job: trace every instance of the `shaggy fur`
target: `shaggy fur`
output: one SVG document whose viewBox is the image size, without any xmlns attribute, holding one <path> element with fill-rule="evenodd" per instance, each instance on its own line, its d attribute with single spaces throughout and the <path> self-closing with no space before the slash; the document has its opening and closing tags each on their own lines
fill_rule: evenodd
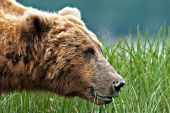
<svg viewBox="0 0 170 113">
<path fill-rule="evenodd" d="M 29 8 L 21 5 L 17 3 L 13 0 L 0 0 L 0 93 L 12 91 L 33 90 L 45 90 L 50 91 L 63 96 L 78 96 L 85 99 L 98 104 L 103 104 L 111 102 L 110 98 L 113 96 L 117 96 L 117 91 L 113 83 L 124 82 L 123 78 L 119 76 L 116 72 L 102 55 L 101 50 L 101 45 L 96 36 L 89 30 L 81 19 L 81 16 L 79 10 L 75 8 L 66 7 L 57 13 L 49 13 L 38 10 L 33 8 Z M 100 96 L 100 98 L 94 96 L 94 92 L 96 96 Z"/>
</svg>

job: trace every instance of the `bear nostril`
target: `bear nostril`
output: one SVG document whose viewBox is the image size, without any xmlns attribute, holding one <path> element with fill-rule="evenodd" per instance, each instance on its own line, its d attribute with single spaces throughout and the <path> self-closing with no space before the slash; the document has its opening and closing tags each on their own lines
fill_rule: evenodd
<svg viewBox="0 0 170 113">
<path fill-rule="evenodd" d="M 121 82 L 113 82 L 114 86 L 116 91 L 120 91 L 120 88 L 124 86 L 125 84 L 125 82 L 123 81 Z"/>
</svg>

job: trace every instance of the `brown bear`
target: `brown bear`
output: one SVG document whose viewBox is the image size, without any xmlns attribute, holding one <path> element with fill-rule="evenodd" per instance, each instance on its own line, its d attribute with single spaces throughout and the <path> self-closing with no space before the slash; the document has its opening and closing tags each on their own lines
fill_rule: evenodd
<svg viewBox="0 0 170 113">
<path fill-rule="evenodd" d="M 81 19 L 81 16 L 79 10 L 75 8 L 67 7 L 61 10 L 57 13 L 49 13 L 32 8 L 25 7 L 17 3 L 13 0 L 0 0 L 0 93 L 14 91 L 31 90 L 29 91 L 37 90 L 50 91 L 59 95 L 67 97 L 71 97 L 78 96 L 87 100 L 93 102 L 97 104 L 106 104 L 111 102 L 113 97 L 117 96 L 120 89 L 125 83 L 125 81 L 114 69 L 102 55 L 102 47 L 101 43 L 97 39 L 96 35 L 89 30 Z"/>
</svg>

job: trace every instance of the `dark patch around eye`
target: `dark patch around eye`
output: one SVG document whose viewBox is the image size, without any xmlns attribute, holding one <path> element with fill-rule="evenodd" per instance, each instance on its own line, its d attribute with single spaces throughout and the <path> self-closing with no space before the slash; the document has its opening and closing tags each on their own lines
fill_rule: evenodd
<svg viewBox="0 0 170 113">
<path fill-rule="evenodd" d="M 94 49 L 89 47 L 90 48 L 87 48 L 84 52 L 85 54 L 94 55 L 95 53 Z"/>
</svg>

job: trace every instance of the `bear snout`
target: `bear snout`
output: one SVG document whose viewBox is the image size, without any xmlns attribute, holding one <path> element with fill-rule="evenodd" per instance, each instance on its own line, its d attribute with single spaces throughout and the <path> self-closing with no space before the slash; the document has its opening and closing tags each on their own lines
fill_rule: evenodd
<svg viewBox="0 0 170 113">
<path fill-rule="evenodd" d="M 120 90 L 125 84 L 125 80 L 121 80 L 123 81 L 117 81 L 113 82 L 113 87 L 115 92 L 118 94 Z"/>
<path fill-rule="evenodd" d="M 114 97 L 118 96 L 119 93 L 121 89 L 125 84 L 126 81 L 118 74 L 115 74 L 117 75 L 113 77 L 115 78 L 112 84 L 113 92 Z"/>
</svg>

